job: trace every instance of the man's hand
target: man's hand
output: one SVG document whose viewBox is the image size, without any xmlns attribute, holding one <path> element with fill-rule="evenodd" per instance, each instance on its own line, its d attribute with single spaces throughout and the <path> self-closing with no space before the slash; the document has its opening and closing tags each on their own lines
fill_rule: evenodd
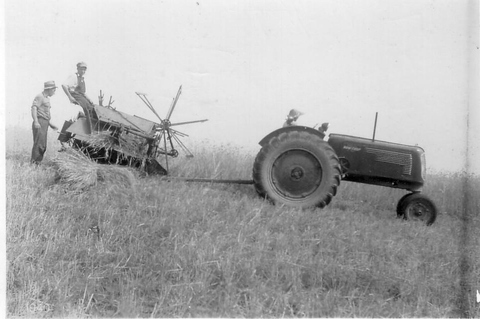
<svg viewBox="0 0 480 319">
<path fill-rule="evenodd" d="M 38 129 L 42 127 L 41 126 L 39 122 L 34 122 L 34 128 Z"/>
</svg>

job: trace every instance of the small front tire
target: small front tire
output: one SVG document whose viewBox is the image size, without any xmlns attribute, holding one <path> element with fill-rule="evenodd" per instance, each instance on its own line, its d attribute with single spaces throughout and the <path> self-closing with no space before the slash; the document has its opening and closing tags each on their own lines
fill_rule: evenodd
<svg viewBox="0 0 480 319">
<path fill-rule="evenodd" d="M 418 193 L 413 193 L 411 194 L 407 194 L 403 199 L 399 209 L 400 213 L 406 220 L 419 221 L 424 223 L 428 226 L 432 225 L 435 221 L 437 216 L 437 209 L 433 201 L 426 196 L 422 194 Z"/>
<path fill-rule="evenodd" d="M 405 200 L 410 196 L 415 194 L 417 193 L 409 193 L 400 198 L 400 199 L 397 204 L 396 210 L 397 214 L 397 218 L 403 218 L 404 216 L 404 208 L 403 208 Z"/>
</svg>

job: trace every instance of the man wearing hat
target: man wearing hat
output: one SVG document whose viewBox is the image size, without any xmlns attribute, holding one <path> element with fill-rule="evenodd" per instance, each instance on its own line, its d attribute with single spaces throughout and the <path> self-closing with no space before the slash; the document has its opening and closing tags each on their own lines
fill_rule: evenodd
<svg viewBox="0 0 480 319">
<path fill-rule="evenodd" d="M 291 109 L 285 120 L 286 120 L 283 125 L 283 127 L 293 126 L 296 125 L 296 122 L 300 116 L 304 114 L 304 113 L 295 109 Z"/>
<path fill-rule="evenodd" d="M 77 72 L 69 77 L 62 85 L 62 88 L 72 104 L 77 104 L 81 106 L 85 110 L 91 111 L 93 108 L 94 103 L 90 100 L 86 94 L 86 86 L 84 76 L 86 72 L 87 68 L 87 64 L 84 62 L 78 62 L 77 65 Z"/>
<path fill-rule="evenodd" d="M 91 130 L 91 116 L 94 104 L 90 98 L 86 94 L 86 86 L 84 76 L 86 72 L 87 68 L 87 64 L 84 62 L 78 62 L 77 65 L 77 72 L 69 77 L 62 85 L 62 88 L 72 104 L 76 104 L 81 106 L 86 116 Z"/>
<path fill-rule="evenodd" d="M 39 165 L 43 158 L 47 144 L 47 133 L 49 125 L 53 130 L 58 130 L 58 127 L 51 123 L 50 107 L 51 109 L 50 101 L 50 97 L 54 95 L 57 88 L 54 81 L 48 81 L 44 83 L 44 88 L 43 92 L 37 95 L 32 103 L 31 112 L 33 120 L 32 128 L 34 144 L 32 150 L 31 162 Z"/>
</svg>

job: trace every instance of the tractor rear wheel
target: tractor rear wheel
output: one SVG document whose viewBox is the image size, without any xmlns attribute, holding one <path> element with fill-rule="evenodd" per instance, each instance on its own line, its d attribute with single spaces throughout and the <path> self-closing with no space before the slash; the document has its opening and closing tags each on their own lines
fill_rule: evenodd
<svg viewBox="0 0 480 319">
<path fill-rule="evenodd" d="M 305 208 L 318 206 L 322 208 L 329 204 L 335 195 L 341 179 L 341 168 L 338 158 L 330 145 L 318 136 L 307 132 L 297 131 L 291 131 L 282 133 L 270 139 L 262 148 L 256 157 L 253 169 L 253 179 L 256 191 L 259 195 L 268 199 L 277 204 L 284 204 L 289 206 Z"/>
<path fill-rule="evenodd" d="M 424 223 L 428 226 L 432 225 L 435 222 L 437 214 L 437 209 L 433 201 L 432 201 L 426 196 L 420 193 L 413 193 L 405 197 L 404 198 L 399 208 L 400 212 L 406 220 L 420 221 Z"/>
</svg>

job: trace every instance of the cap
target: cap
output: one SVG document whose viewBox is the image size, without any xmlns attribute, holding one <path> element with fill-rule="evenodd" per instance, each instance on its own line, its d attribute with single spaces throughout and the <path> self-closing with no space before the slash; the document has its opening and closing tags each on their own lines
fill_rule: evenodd
<svg viewBox="0 0 480 319">
<path fill-rule="evenodd" d="M 84 62 L 81 62 L 77 63 L 77 68 L 83 68 L 81 67 L 87 68 L 87 64 Z"/>
</svg>

